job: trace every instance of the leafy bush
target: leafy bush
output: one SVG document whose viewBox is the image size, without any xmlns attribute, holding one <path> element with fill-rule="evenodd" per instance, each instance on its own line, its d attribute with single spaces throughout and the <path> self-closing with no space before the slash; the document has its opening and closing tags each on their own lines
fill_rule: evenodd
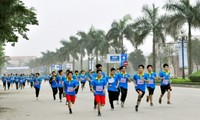
<svg viewBox="0 0 200 120">
<path fill-rule="evenodd" d="M 189 79 L 193 82 L 200 82 L 200 71 L 198 71 L 189 76 Z"/>
</svg>

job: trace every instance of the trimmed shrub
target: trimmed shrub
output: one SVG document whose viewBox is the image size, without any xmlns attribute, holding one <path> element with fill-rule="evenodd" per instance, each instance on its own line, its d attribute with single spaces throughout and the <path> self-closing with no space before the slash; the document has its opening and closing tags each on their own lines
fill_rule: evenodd
<svg viewBox="0 0 200 120">
<path fill-rule="evenodd" d="M 189 79 L 193 82 L 200 82 L 200 71 L 198 71 L 189 76 Z"/>
</svg>

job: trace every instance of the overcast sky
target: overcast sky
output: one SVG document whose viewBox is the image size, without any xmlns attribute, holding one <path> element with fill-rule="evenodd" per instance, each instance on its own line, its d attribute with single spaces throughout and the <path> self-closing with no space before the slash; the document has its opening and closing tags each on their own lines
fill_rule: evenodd
<svg viewBox="0 0 200 120">
<path fill-rule="evenodd" d="M 106 31 L 109 30 L 110 26 L 114 19 L 118 20 L 119 19 L 128 14 L 130 14 L 132 17 L 134 19 L 142 15 L 141 9 L 144 3 L 150 5 L 154 3 L 161 8 L 166 0 L 22 0 L 26 6 L 31 6 L 35 8 L 39 22 L 39 26 L 30 26 L 30 31 L 28 32 L 29 42 L 21 38 L 19 40 L 15 47 L 12 47 L 8 44 L 6 48 L 6 55 L 13 56 L 41 56 L 41 52 L 44 52 L 48 50 L 55 51 L 55 48 L 59 48 L 61 45 L 59 41 L 62 39 L 68 39 L 70 35 L 75 35 L 79 30 L 86 31 L 93 25 L 95 28 L 102 29 Z M 144 52 L 145 55 L 148 55 L 152 50 L 152 42 L 151 37 L 148 37 L 145 42 L 145 44 L 140 47 Z M 124 44 L 128 48 L 128 52 L 133 51 L 133 47 L 127 43 Z M 163 11 L 160 12 L 163 13 Z"/>
</svg>

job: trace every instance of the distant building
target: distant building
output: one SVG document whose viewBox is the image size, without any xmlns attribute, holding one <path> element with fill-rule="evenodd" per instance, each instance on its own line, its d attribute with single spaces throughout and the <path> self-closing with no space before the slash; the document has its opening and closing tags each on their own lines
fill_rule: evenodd
<svg viewBox="0 0 200 120">
<path fill-rule="evenodd" d="M 29 62 L 31 60 L 36 58 L 36 56 L 9 56 L 10 59 L 9 60 L 7 65 L 5 65 L 5 68 L 3 70 L 4 73 L 29 73 L 32 71 L 28 68 L 30 67 L 27 65 Z"/>
<path fill-rule="evenodd" d="M 18 66 L 16 67 L 20 66 L 24 66 L 31 60 L 36 58 L 36 56 L 10 56 L 10 60 L 7 62 L 9 63 L 8 66 L 10 65 L 13 66 Z"/>
</svg>

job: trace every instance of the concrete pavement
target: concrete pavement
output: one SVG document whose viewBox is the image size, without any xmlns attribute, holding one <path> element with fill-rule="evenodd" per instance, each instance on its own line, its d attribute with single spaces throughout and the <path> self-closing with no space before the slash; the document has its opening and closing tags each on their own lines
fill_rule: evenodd
<svg viewBox="0 0 200 120">
<path fill-rule="evenodd" d="M 150 107 L 149 103 L 146 103 L 146 99 L 143 99 L 138 113 L 136 113 L 134 107 L 136 102 L 137 94 L 133 87 L 133 83 L 129 84 L 129 89 L 127 99 L 125 104 L 125 108 L 121 108 L 120 105 L 115 105 L 115 110 L 113 111 L 110 110 L 110 105 L 108 102 L 108 96 L 106 105 L 102 110 L 102 116 L 100 117 L 97 116 L 97 111 L 93 109 L 93 95 L 88 88 L 88 84 L 86 84 L 86 89 L 83 91 L 79 90 L 79 93 L 77 97 L 75 105 L 72 106 L 73 112 L 72 116 L 69 114 L 67 106 L 65 104 L 65 97 L 61 104 L 58 99 L 58 94 L 57 96 L 57 100 L 53 102 L 52 92 L 48 82 L 43 82 L 38 102 L 35 98 L 35 93 L 34 95 L 35 90 L 30 88 L 30 86 L 26 86 L 24 90 L 20 90 L 16 91 L 14 86 L 8 91 L 4 91 L 2 87 L 2 82 L 0 89 L 0 120 L 56 120 L 76 120 L 80 119 L 85 120 L 92 120 L 97 119 L 109 120 L 113 119 L 118 120 L 148 120 L 192 120 L 196 120 L 200 119 L 200 89 L 193 88 L 189 88 L 173 87 L 171 105 L 167 105 L 166 96 L 164 96 L 163 103 L 160 105 L 158 102 L 158 98 L 160 94 L 160 88 L 157 86 L 154 97 L 154 106 Z"/>
</svg>

